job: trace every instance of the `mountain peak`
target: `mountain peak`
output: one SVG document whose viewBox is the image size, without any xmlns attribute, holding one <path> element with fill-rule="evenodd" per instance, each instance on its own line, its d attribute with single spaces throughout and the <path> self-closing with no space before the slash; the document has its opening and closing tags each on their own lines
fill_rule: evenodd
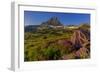
<svg viewBox="0 0 100 73">
<path fill-rule="evenodd" d="M 42 25 L 46 25 L 57 26 L 62 26 L 61 22 L 59 21 L 58 17 L 55 16 L 51 18 L 47 21 L 42 23 Z"/>
</svg>

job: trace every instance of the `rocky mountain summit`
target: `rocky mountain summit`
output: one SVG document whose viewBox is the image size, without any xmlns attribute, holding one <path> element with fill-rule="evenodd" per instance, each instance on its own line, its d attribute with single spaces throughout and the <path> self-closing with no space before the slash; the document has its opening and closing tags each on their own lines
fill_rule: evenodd
<svg viewBox="0 0 100 73">
<path fill-rule="evenodd" d="M 63 26 L 63 25 L 59 20 L 57 17 L 53 17 L 51 18 L 47 21 L 44 22 L 40 25 L 45 26 Z"/>
</svg>

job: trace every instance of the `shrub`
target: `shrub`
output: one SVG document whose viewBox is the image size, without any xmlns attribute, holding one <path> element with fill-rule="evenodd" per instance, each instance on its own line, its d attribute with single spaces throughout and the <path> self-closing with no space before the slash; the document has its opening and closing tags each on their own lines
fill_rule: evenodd
<svg viewBox="0 0 100 73">
<path fill-rule="evenodd" d="M 45 55 L 46 60 L 56 60 L 60 58 L 61 57 L 60 50 L 52 47 L 47 47 L 49 48 L 45 48 L 43 51 L 44 57 Z"/>
</svg>

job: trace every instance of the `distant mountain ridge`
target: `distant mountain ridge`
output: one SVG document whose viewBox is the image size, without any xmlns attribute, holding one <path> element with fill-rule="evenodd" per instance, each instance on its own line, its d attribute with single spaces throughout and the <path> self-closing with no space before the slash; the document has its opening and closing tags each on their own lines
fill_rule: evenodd
<svg viewBox="0 0 100 73">
<path fill-rule="evenodd" d="M 30 25 L 23 27 L 25 28 L 24 31 L 27 32 L 36 31 L 39 26 L 40 28 L 40 25 Z"/>
</svg>

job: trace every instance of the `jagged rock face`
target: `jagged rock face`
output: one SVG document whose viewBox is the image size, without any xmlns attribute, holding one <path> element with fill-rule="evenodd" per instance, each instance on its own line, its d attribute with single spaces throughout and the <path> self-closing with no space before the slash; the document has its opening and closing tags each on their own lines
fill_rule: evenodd
<svg viewBox="0 0 100 73">
<path fill-rule="evenodd" d="M 79 57 L 84 58 L 88 57 L 89 55 L 89 50 L 87 48 L 83 47 L 81 48 L 77 51 L 75 52 L 75 56 L 79 58 Z"/>
<path fill-rule="evenodd" d="M 83 32 L 80 30 L 75 30 L 75 31 L 72 37 L 71 36 L 71 40 L 76 50 L 80 49 L 80 48 L 85 46 L 83 45 L 89 42 L 89 38 L 86 38 L 90 36 L 88 35 L 87 35 Z"/>
<path fill-rule="evenodd" d="M 75 30 L 71 38 L 72 46 L 73 46 L 73 50 L 70 54 L 62 56 L 62 59 L 66 59 L 64 60 L 69 59 L 80 59 L 81 58 L 82 59 L 91 57 L 90 56 L 90 37 L 89 39 L 90 35 L 88 31 L 80 30 Z"/>
<path fill-rule="evenodd" d="M 59 21 L 57 17 L 53 17 L 47 21 L 42 23 L 41 25 L 48 26 L 62 26 L 61 22 Z"/>
<path fill-rule="evenodd" d="M 62 59 L 66 60 L 67 59 L 78 59 L 82 58 L 80 59 L 89 58 L 90 57 L 90 53 L 88 49 L 84 47 L 80 48 L 79 50 L 75 51 L 74 51 L 71 53 L 67 55 L 62 56 Z"/>
</svg>

